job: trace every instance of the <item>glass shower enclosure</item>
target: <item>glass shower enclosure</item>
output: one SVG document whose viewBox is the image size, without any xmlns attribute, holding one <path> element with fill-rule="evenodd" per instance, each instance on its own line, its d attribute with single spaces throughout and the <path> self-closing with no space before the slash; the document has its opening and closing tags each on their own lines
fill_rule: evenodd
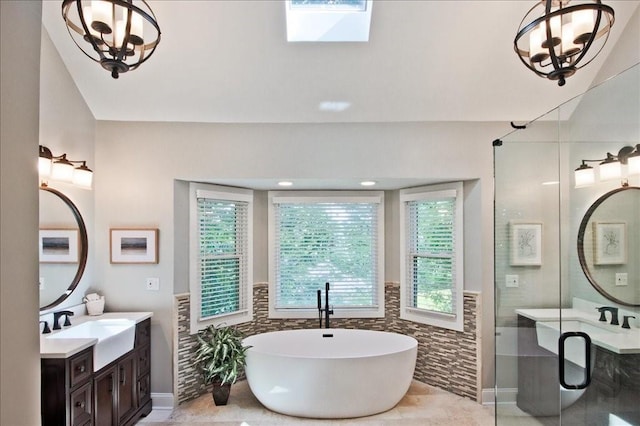
<svg viewBox="0 0 640 426">
<path fill-rule="evenodd" d="M 640 65 L 636 65 L 527 125 L 494 142 L 495 208 L 494 214 L 496 361 L 496 425 L 518 425 L 640 425 L 640 170 L 635 169 L 640 152 Z"/>
</svg>

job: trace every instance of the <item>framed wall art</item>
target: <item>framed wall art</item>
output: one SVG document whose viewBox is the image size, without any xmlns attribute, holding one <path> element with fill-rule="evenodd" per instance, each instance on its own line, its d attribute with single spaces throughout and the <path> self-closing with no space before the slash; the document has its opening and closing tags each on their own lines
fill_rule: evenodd
<svg viewBox="0 0 640 426">
<path fill-rule="evenodd" d="M 510 224 L 510 243 L 511 247 L 510 254 L 510 264 L 513 266 L 540 266 L 542 263 L 542 223 L 536 222 L 518 222 L 512 221 Z"/>
<path fill-rule="evenodd" d="M 626 264 L 626 223 L 622 222 L 593 222 L 594 248 L 594 265 L 603 265 Z"/>
<path fill-rule="evenodd" d="M 77 263 L 79 250 L 79 234 L 78 229 L 54 229 L 44 228 L 39 230 L 39 259 L 40 263 Z"/>
<path fill-rule="evenodd" d="M 137 264 L 153 264 L 158 263 L 158 243 L 159 229 L 123 229 L 110 229 L 110 261 L 114 264 L 122 263 Z"/>
</svg>

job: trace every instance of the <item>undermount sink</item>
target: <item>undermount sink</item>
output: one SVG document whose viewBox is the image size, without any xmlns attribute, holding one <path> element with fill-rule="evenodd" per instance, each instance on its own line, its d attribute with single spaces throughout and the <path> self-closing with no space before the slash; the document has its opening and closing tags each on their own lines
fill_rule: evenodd
<svg viewBox="0 0 640 426">
<path fill-rule="evenodd" d="M 94 345 L 93 354 L 93 368 L 95 372 L 99 370 L 121 356 L 132 350 L 134 346 L 136 321 L 128 319 L 96 319 L 66 328 L 47 337 L 47 339 L 97 339 L 97 343 Z"/>
</svg>

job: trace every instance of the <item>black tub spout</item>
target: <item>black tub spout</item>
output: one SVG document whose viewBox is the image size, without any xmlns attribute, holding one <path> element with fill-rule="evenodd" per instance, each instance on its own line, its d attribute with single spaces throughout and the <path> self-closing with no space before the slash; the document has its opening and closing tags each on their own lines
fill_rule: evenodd
<svg viewBox="0 0 640 426">
<path fill-rule="evenodd" d="M 325 316 L 325 328 L 329 329 L 330 327 L 330 316 L 334 313 L 332 309 L 329 308 L 329 292 L 330 286 L 329 282 L 326 282 L 325 289 L 325 310 L 324 308 Z"/>
<path fill-rule="evenodd" d="M 319 327 L 322 328 L 323 312 L 324 314 L 325 324 L 325 328 L 330 328 L 330 323 L 329 316 L 333 314 L 333 310 L 329 306 L 329 292 L 330 286 L 328 282 L 325 285 L 325 306 L 323 309 L 322 305 L 321 290 L 317 290 L 317 300 L 319 319 Z"/>
</svg>

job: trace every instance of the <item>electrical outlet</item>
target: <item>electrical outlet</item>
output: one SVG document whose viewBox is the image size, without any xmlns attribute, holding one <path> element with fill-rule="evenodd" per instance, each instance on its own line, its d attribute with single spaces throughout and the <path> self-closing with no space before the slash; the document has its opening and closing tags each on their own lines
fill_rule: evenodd
<svg viewBox="0 0 640 426">
<path fill-rule="evenodd" d="M 616 273 L 615 280 L 615 285 L 618 286 L 627 286 L 628 284 L 628 274 L 626 273 Z"/>
<path fill-rule="evenodd" d="M 147 278 L 146 281 L 146 289 L 152 291 L 158 291 L 159 289 L 159 278 L 155 277 L 151 277 L 153 278 Z"/>
<path fill-rule="evenodd" d="M 505 286 L 514 288 L 519 286 L 519 276 L 517 275 L 506 275 L 505 278 Z"/>
<path fill-rule="evenodd" d="M 41 291 L 45 289 L 45 281 L 44 277 L 39 277 L 39 290 Z"/>
</svg>

